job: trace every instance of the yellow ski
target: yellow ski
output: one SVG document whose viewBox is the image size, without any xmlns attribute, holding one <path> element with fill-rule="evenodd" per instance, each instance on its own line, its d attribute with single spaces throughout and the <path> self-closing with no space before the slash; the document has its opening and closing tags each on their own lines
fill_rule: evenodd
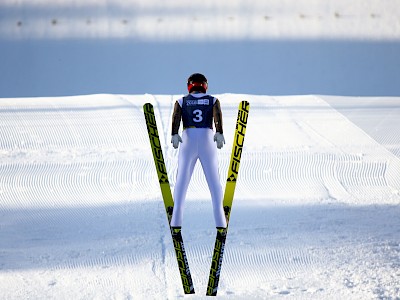
<svg viewBox="0 0 400 300">
<path fill-rule="evenodd" d="M 180 274 L 185 295 L 186 294 L 193 294 L 195 293 L 188 262 L 185 250 L 180 228 L 171 228 L 170 223 L 172 216 L 174 203 L 170 187 L 166 168 L 156 122 L 153 105 L 147 102 L 143 107 L 146 124 L 156 169 L 163 199 L 166 213 L 169 225 L 177 259 Z"/>
<path fill-rule="evenodd" d="M 230 215 L 239 169 L 241 156 L 243 149 L 244 140 L 245 136 L 250 105 L 248 101 L 242 101 L 239 105 L 237 120 L 233 143 L 231 157 L 223 201 L 224 210 L 227 221 L 227 228 L 217 228 L 217 234 L 215 244 L 210 271 L 206 296 L 216 296 L 219 282 L 225 244 L 229 223 Z"/>
</svg>

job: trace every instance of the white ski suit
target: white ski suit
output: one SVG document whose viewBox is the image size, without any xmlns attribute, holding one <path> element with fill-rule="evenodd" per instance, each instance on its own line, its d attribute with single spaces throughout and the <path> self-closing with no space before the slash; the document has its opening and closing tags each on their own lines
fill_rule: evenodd
<svg viewBox="0 0 400 300">
<path fill-rule="evenodd" d="M 214 133 L 212 127 L 213 119 L 218 133 L 222 135 L 222 116 L 218 99 L 203 93 L 192 93 L 178 100 L 175 104 L 172 125 L 172 135 L 178 134 L 181 119 L 182 119 L 184 128 L 182 134 L 182 143 L 179 150 L 178 161 L 178 168 L 174 193 L 174 208 L 171 222 L 171 226 L 178 227 L 182 226 L 184 204 L 188 187 L 196 163 L 199 158 L 211 195 L 215 223 L 216 227 L 226 227 L 226 221 L 222 203 L 222 190 L 218 170 L 217 150 L 214 141 Z"/>
</svg>

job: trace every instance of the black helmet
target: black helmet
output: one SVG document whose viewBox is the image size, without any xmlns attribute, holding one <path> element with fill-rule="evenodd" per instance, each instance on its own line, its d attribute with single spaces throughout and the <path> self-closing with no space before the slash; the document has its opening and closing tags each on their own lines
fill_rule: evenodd
<svg viewBox="0 0 400 300">
<path fill-rule="evenodd" d="M 206 92 L 208 88 L 208 83 L 206 78 L 203 74 L 197 73 L 193 73 L 195 74 L 190 75 L 187 81 L 187 86 L 189 93 L 190 93 L 194 91 L 199 91 L 205 93 L 207 93 Z"/>
</svg>

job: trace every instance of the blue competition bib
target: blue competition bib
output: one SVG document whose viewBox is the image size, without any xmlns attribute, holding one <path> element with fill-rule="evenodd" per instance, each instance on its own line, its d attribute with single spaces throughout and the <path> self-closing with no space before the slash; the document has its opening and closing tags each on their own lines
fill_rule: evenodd
<svg viewBox="0 0 400 300">
<path fill-rule="evenodd" d="M 182 119 L 184 128 L 192 127 L 199 128 L 212 128 L 213 114 L 213 107 L 214 97 L 207 95 L 197 98 L 190 94 L 184 97 L 183 96 L 182 107 Z"/>
</svg>

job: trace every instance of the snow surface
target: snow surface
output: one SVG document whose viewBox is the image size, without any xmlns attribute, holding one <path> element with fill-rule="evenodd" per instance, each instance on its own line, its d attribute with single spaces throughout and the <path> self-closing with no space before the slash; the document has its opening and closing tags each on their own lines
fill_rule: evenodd
<svg viewBox="0 0 400 300">
<path fill-rule="evenodd" d="M 224 187 L 238 104 L 243 99 L 250 101 L 251 107 L 245 145 L 232 213 L 218 297 L 231 299 L 400 299 L 400 121 L 400 97 L 359 98 L 322 96 L 264 96 L 233 94 L 218 94 L 224 113 L 226 146 L 219 152 L 221 182 Z M 178 152 L 169 143 L 172 106 L 179 95 L 99 95 L 45 98 L 3 98 L 0 102 L 0 271 L 1 299 L 174 299 L 184 297 L 145 127 L 142 106 L 146 101 L 154 104 L 172 189 L 174 184 Z M 196 291 L 192 299 L 204 298 L 215 235 L 209 192 L 199 163 L 190 183 L 184 217 L 183 234 Z"/>
</svg>

